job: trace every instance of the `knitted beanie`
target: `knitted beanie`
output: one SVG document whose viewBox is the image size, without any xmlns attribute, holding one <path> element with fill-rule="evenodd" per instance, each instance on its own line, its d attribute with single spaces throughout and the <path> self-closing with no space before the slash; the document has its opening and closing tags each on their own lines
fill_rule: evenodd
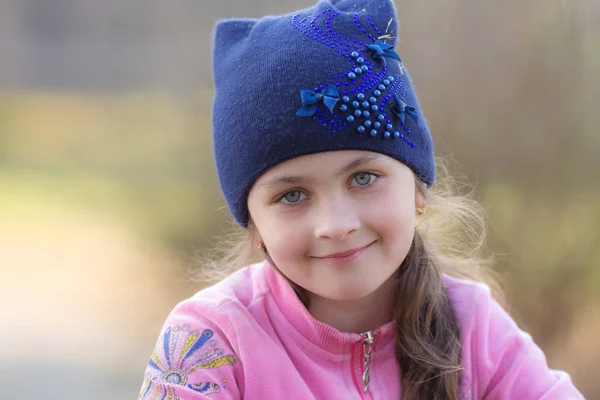
<svg viewBox="0 0 600 400">
<path fill-rule="evenodd" d="M 398 28 L 395 9 L 391 0 L 321 0 L 313 7 L 283 16 L 267 16 L 260 19 L 231 19 L 218 22 L 214 31 L 213 66 L 215 93 L 213 108 L 213 148 L 220 185 L 231 212 L 238 224 L 246 228 L 248 221 L 247 197 L 252 185 L 263 173 L 280 163 L 299 156 L 321 152 L 343 150 L 365 150 L 385 154 L 405 164 L 429 187 L 434 183 L 435 173 L 432 139 L 408 73 L 397 52 Z"/>
</svg>

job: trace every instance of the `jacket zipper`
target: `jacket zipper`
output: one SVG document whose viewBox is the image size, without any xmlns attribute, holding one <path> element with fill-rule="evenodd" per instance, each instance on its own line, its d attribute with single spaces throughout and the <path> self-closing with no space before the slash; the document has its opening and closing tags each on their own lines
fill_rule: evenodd
<svg viewBox="0 0 600 400">
<path fill-rule="evenodd" d="M 361 334 L 362 339 L 361 340 L 363 348 L 363 372 L 362 376 L 363 386 L 363 393 L 369 393 L 369 386 L 371 378 L 371 373 L 370 366 L 373 344 L 377 331 L 369 331 Z"/>
</svg>

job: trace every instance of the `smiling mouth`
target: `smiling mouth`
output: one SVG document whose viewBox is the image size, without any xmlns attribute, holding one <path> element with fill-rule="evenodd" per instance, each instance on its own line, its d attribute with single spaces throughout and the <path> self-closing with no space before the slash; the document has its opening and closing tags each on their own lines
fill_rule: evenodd
<svg viewBox="0 0 600 400">
<path fill-rule="evenodd" d="M 361 254 L 368 249 L 371 245 L 375 243 L 374 241 L 361 247 L 342 252 L 330 254 L 325 256 L 318 256 L 313 258 L 315 258 L 327 261 L 342 261 L 349 260 L 355 258 Z"/>
</svg>

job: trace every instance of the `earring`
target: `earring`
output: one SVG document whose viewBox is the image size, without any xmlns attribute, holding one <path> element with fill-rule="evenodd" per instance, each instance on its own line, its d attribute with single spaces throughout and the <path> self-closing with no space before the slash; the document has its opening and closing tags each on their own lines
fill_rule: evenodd
<svg viewBox="0 0 600 400">
<path fill-rule="evenodd" d="M 423 208 L 416 208 L 416 214 L 420 216 L 421 215 L 425 214 L 425 209 Z"/>
<path fill-rule="evenodd" d="M 266 248 L 265 244 L 263 243 L 259 243 L 257 246 L 259 250 L 264 251 Z"/>
</svg>

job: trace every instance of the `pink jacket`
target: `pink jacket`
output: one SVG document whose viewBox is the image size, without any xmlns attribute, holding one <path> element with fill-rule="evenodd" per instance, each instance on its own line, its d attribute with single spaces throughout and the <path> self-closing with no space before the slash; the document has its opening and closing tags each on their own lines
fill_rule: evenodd
<svg viewBox="0 0 600 400">
<path fill-rule="evenodd" d="M 195 400 L 200 399 L 295 400 L 322 399 L 400 399 L 401 380 L 394 356 L 393 325 L 389 323 L 375 330 L 370 360 L 370 380 L 368 392 L 363 391 L 364 352 L 369 346 L 362 345 L 368 338 L 355 333 L 344 333 L 314 319 L 301 303 L 286 280 L 267 263 L 263 262 L 242 269 L 216 285 L 203 290 L 176 306 L 168 317 L 146 370 L 139 399 Z M 457 316 L 462 338 L 462 360 L 464 368 L 462 391 L 465 399 L 582 399 L 567 373 L 549 369 L 544 354 L 528 334 L 520 330 L 511 318 L 491 296 L 488 287 L 482 284 L 444 276 L 444 284 Z"/>
</svg>

